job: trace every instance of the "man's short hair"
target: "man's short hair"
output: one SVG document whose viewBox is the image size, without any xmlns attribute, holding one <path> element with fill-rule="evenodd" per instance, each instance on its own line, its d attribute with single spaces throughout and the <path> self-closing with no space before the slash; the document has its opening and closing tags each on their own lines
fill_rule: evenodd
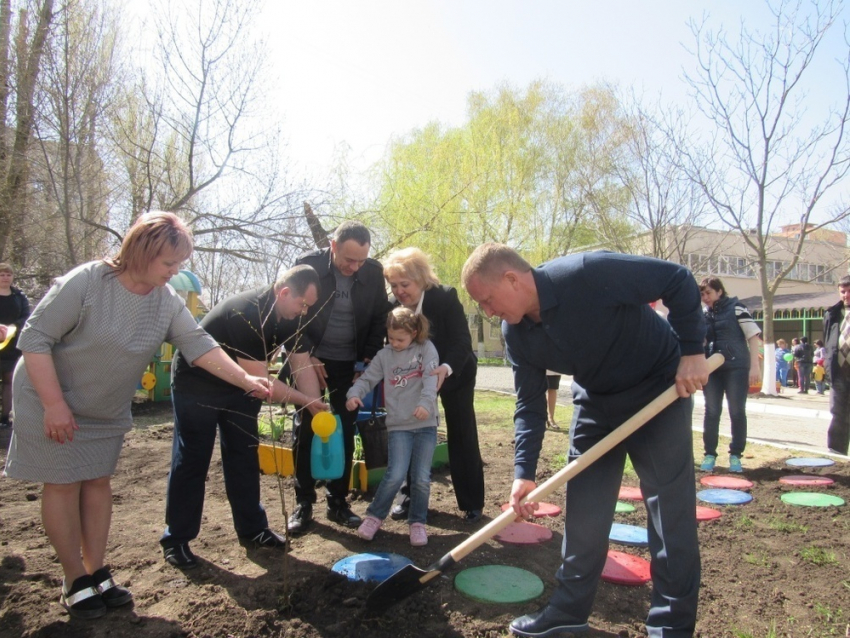
<svg viewBox="0 0 850 638">
<path fill-rule="evenodd" d="M 490 242 L 478 246 L 469 257 L 463 267 L 461 275 L 462 286 L 467 287 L 473 276 L 484 281 L 492 281 L 499 278 L 508 270 L 512 270 L 522 273 L 532 271 L 532 266 L 513 249 L 506 245 Z"/>
<path fill-rule="evenodd" d="M 850 287 L 850 275 L 845 275 L 840 278 L 838 285 L 840 287 Z"/>
<path fill-rule="evenodd" d="M 369 231 L 362 223 L 351 220 L 341 223 L 335 230 L 333 238 L 337 244 L 341 244 L 349 240 L 354 240 L 360 245 L 371 245 L 371 236 Z"/>
<path fill-rule="evenodd" d="M 289 269 L 282 274 L 274 284 L 275 292 L 279 292 L 282 288 L 287 287 L 291 289 L 296 296 L 304 296 L 311 285 L 315 286 L 317 293 L 319 292 L 320 284 L 319 276 L 315 269 L 308 265 L 298 265 Z"/>
</svg>

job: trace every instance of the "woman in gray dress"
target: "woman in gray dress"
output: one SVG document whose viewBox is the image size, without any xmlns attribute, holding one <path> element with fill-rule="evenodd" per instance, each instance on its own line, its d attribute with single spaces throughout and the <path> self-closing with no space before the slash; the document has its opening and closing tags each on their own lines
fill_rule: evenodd
<svg viewBox="0 0 850 638">
<path fill-rule="evenodd" d="M 102 617 L 108 607 L 124 605 L 133 598 L 129 591 L 117 586 L 104 562 L 112 508 L 111 480 L 126 432 L 133 426 L 130 407 L 139 379 L 163 340 L 172 343 L 193 363 L 261 398 L 267 397 L 268 380 L 249 375 L 226 355 L 215 341 L 198 325 L 174 290 L 165 286 L 193 250 L 191 231 L 173 214 L 152 211 L 140 217 L 127 234 L 116 257 L 81 265 L 59 278 L 28 319 L 17 346 L 24 354 L 14 374 L 14 411 L 16 419 L 4 473 L 12 478 L 43 483 L 41 520 L 65 573 L 60 601 L 72 616 L 86 618 Z"/>
</svg>

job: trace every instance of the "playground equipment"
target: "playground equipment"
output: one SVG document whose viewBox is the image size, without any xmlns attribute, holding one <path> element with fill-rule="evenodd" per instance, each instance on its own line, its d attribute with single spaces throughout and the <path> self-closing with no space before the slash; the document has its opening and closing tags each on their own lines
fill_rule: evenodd
<svg viewBox="0 0 850 638">
<path fill-rule="evenodd" d="M 139 388 L 147 391 L 149 401 L 165 401 L 171 399 L 171 368 L 173 356 L 173 347 L 167 343 L 163 343 L 158 351 L 154 356 L 141 380 Z M 187 308 L 196 320 L 200 320 L 206 312 L 200 300 L 202 290 L 200 282 L 196 275 L 188 270 L 180 270 L 168 283 L 185 300 Z"/>
</svg>

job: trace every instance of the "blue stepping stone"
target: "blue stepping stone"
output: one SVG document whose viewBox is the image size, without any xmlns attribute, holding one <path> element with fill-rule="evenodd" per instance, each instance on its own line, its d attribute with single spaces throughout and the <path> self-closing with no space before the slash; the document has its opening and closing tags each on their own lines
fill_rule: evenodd
<svg viewBox="0 0 850 638">
<path fill-rule="evenodd" d="M 834 465 L 835 461 L 831 459 L 818 457 L 810 458 L 799 457 L 797 458 L 792 458 L 785 461 L 787 465 L 795 467 L 825 467 Z"/>
<path fill-rule="evenodd" d="M 728 505 L 736 505 L 748 503 L 753 499 L 751 494 L 738 490 L 716 488 L 718 489 L 710 489 L 699 491 L 696 495 L 698 499 L 704 502 L 715 504 Z"/>
<path fill-rule="evenodd" d="M 641 527 L 625 524 L 613 523 L 609 535 L 609 540 L 625 545 L 639 547 L 648 547 L 648 539 L 647 530 Z"/>
<path fill-rule="evenodd" d="M 332 571 L 342 575 L 351 581 L 382 582 L 402 568 L 412 563 L 414 561 L 395 553 L 378 553 L 361 553 L 344 558 L 333 565 Z"/>
</svg>

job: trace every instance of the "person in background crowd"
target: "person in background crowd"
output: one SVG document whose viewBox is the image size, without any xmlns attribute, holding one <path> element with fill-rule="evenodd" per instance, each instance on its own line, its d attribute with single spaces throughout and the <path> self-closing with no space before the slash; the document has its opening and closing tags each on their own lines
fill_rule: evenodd
<svg viewBox="0 0 850 638">
<path fill-rule="evenodd" d="M 747 309 L 737 298 L 728 296 L 721 280 L 715 277 L 707 277 L 700 282 L 701 300 L 705 307 L 706 329 L 706 357 L 719 352 L 725 356 L 724 364 L 711 375 L 704 389 L 705 407 L 703 437 L 705 454 L 700 470 L 708 472 L 713 471 L 716 462 L 720 420 L 724 395 L 728 405 L 732 434 L 729 450 L 729 471 L 742 472 L 741 458 L 746 445 L 747 429 L 746 401 L 750 385 L 758 385 L 761 376 L 759 358 L 760 330 Z"/>
<path fill-rule="evenodd" d="M 547 427 L 554 430 L 560 429 L 555 419 L 555 413 L 561 376 L 560 374 L 547 371 L 547 406 L 548 410 Z"/>
<path fill-rule="evenodd" d="M 807 394 L 811 383 L 814 353 L 812 346 L 808 343 L 808 339 L 805 335 L 799 338 L 799 343 L 793 350 L 798 376 L 799 394 Z"/>
<path fill-rule="evenodd" d="M 825 366 L 831 386 L 830 399 L 830 410 L 832 417 L 827 436 L 827 448 L 837 454 L 847 455 L 850 447 L 850 276 L 846 275 L 839 280 L 838 287 L 839 302 L 827 309 L 824 318 L 824 337 L 826 353 Z"/>
<path fill-rule="evenodd" d="M 783 339 L 776 340 L 775 360 L 776 362 L 776 371 L 777 379 L 780 383 L 781 387 L 787 387 L 788 383 L 788 376 L 790 365 L 789 359 L 785 357 L 791 354 L 787 346 L 787 342 Z M 794 358 L 792 354 L 790 358 Z"/>
<path fill-rule="evenodd" d="M 2 413 L 0 413 L 0 428 L 11 427 L 10 412 L 12 407 L 13 391 L 13 384 L 12 379 L 15 366 L 21 355 L 21 351 L 17 347 L 18 338 L 30 313 L 30 306 L 27 296 L 17 287 L 13 285 L 14 271 L 9 263 L 0 263 L 0 343 L 6 340 L 8 327 L 15 326 L 15 334 L 0 352 L 0 383 L 2 383 Z"/>
</svg>

